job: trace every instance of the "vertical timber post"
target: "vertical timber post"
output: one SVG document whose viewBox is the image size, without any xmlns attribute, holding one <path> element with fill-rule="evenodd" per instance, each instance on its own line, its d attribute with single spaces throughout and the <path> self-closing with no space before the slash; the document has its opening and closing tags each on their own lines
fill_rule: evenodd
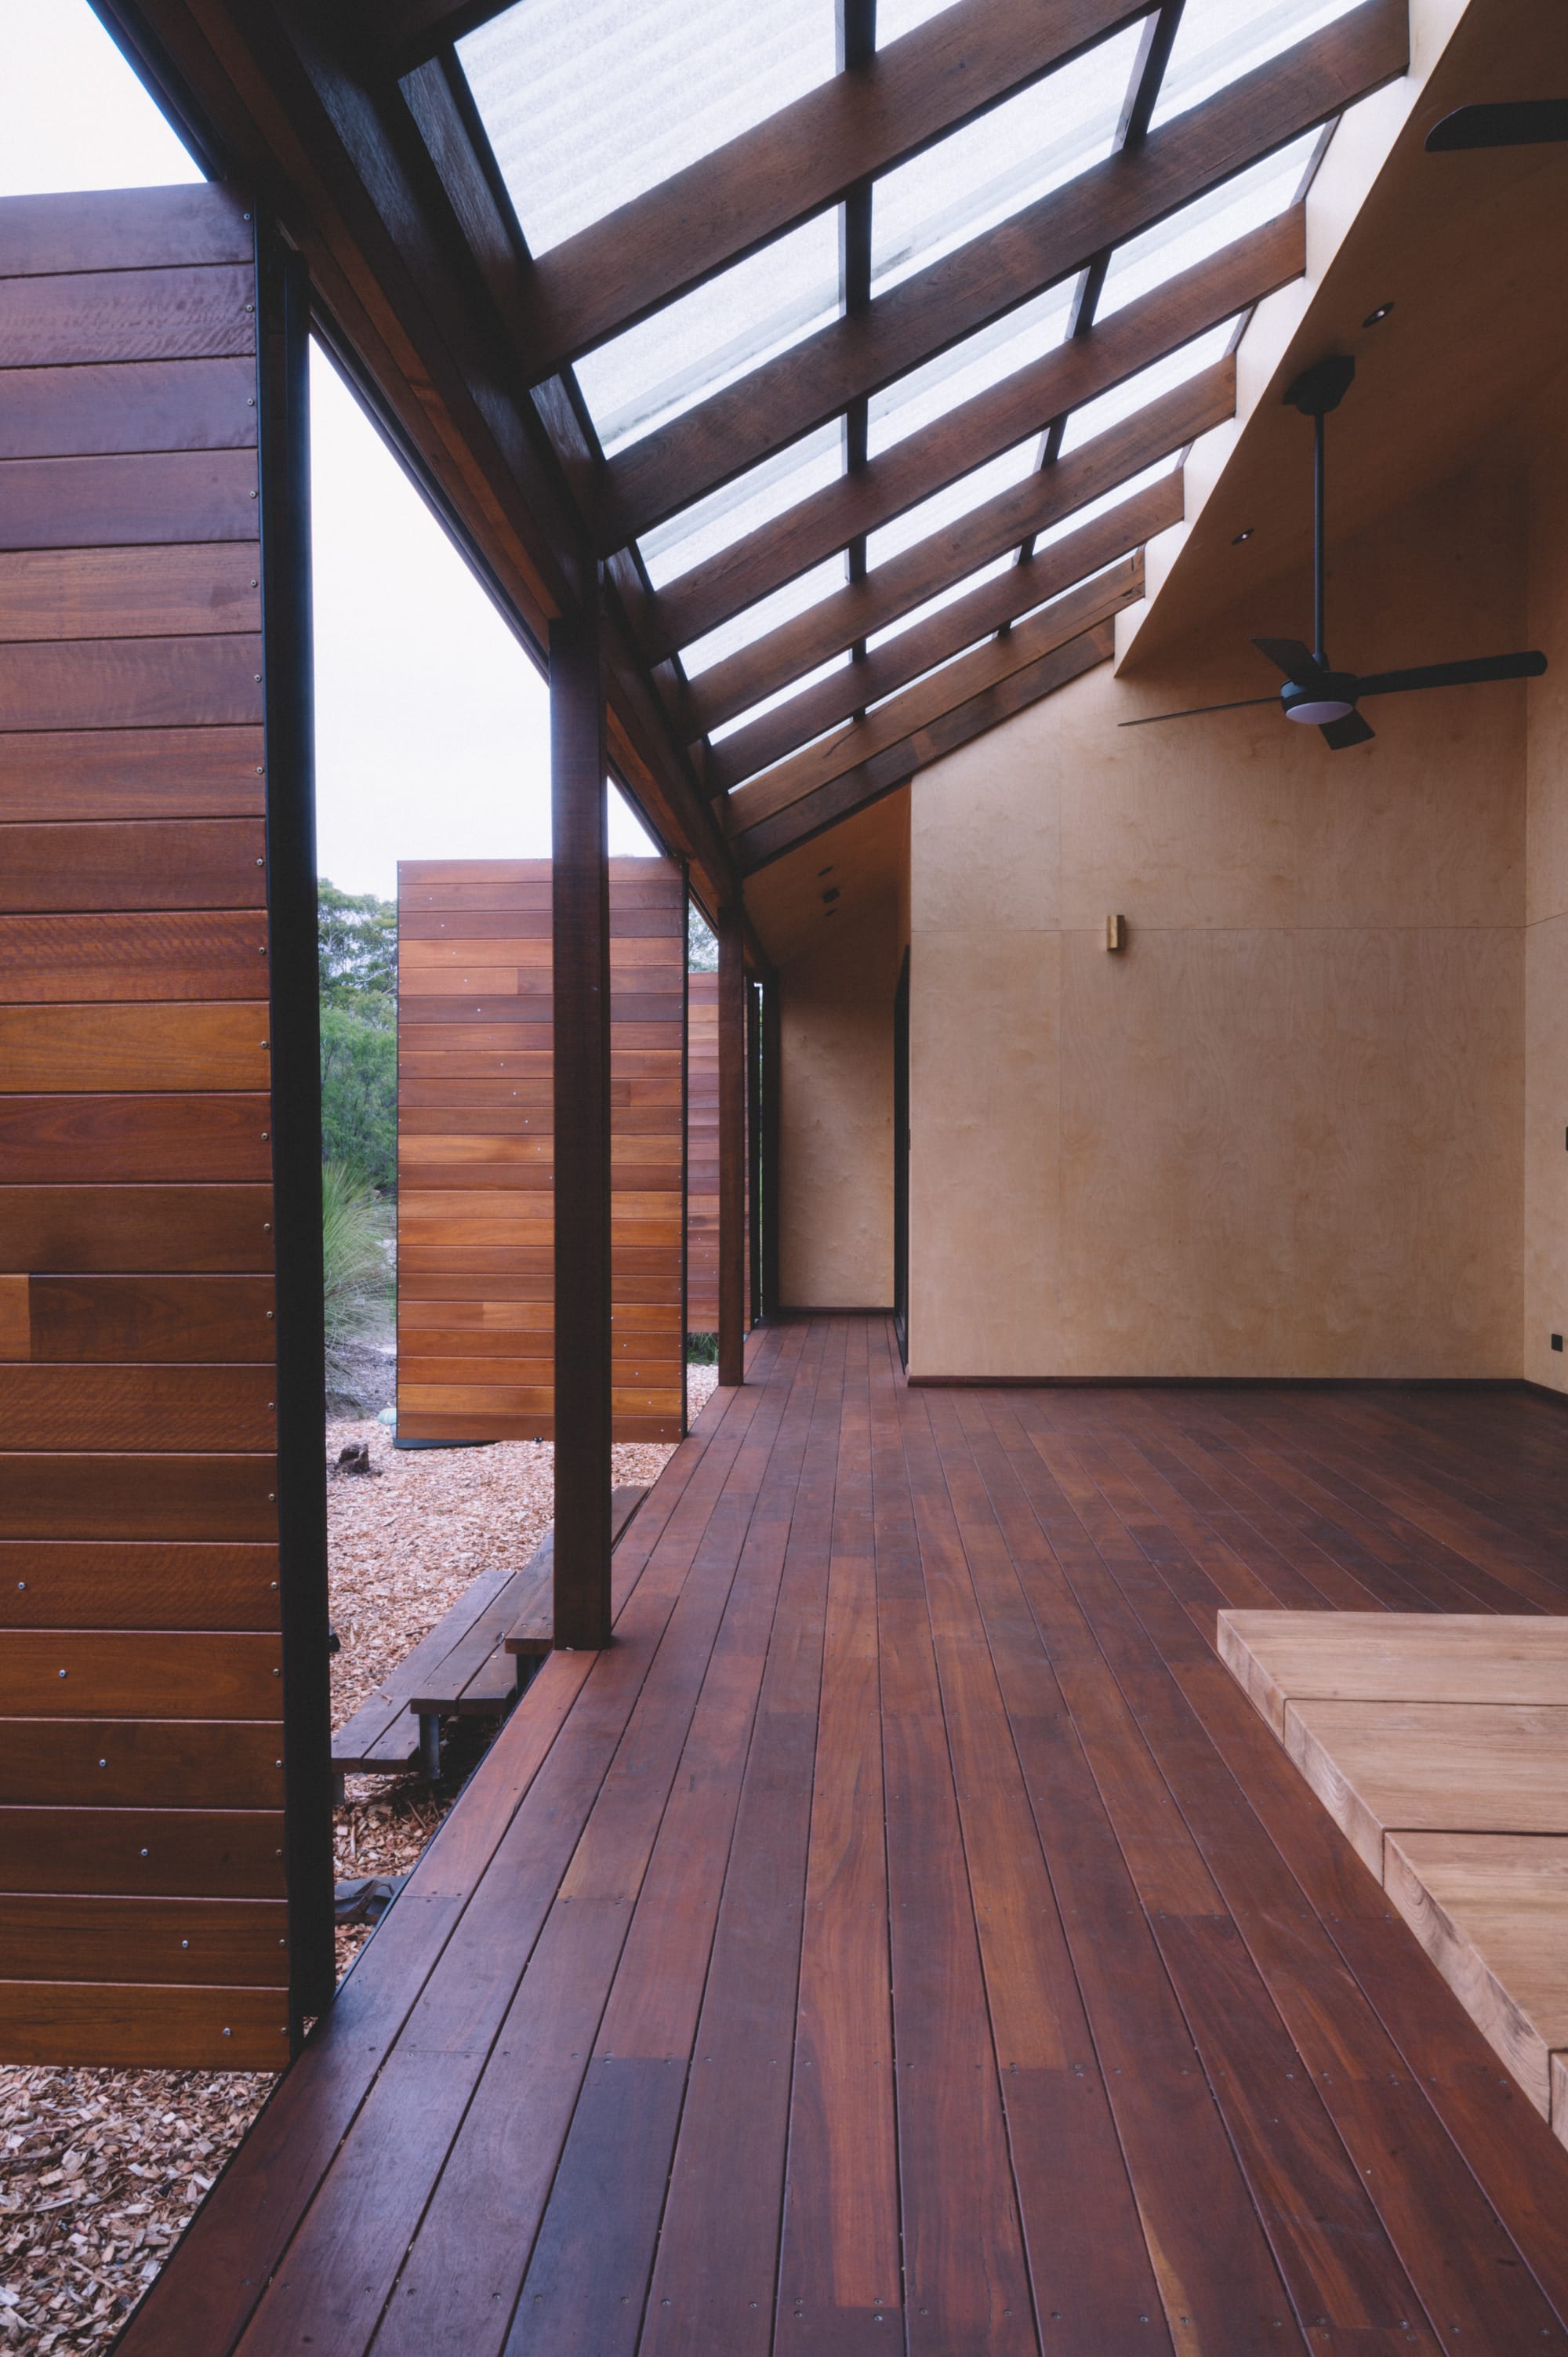
<svg viewBox="0 0 1568 2357">
<path fill-rule="evenodd" d="M 745 1226 L 746 1190 L 746 1045 L 745 953 L 740 909 L 731 906 L 719 910 L 719 957 L 717 998 L 719 1200 L 718 1383 L 734 1387 L 744 1383 L 745 1316 L 747 1275 Z"/>
<path fill-rule="evenodd" d="M 610 1006 L 606 710 L 600 603 L 596 593 L 584 608 L 552 622 L 550 636 L 553 848 L 554 1397 L 554 1643 L 562 1649 L 597 1650 L 610 1642 L 611 1334 Z"/>
<path fill-rule="evenodd" d="M 311 293 L 306 260 L 258 224 L 258 420 L 264 692 L 265 840 L 272 1086 L 270 1114 L 275 1264 L 277 1493 L 284 1724 L 285 1867 L 289 1910 L 291 2045 L 297 2050 L 305 2018 L 326 2011 L 335 1986 L 326 1498 L 318 961 L 315 815 L 308 383 Z"/>
</svg>

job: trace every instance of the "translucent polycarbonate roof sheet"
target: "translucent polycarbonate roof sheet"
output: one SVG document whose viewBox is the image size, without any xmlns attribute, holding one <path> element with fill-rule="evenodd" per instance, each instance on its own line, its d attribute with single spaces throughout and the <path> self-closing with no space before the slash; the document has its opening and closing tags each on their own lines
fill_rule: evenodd
<svg viewBox="0 0 1568 2357">
<path fill-rule="evenodd" d="M 1228 320 L 1070 414 L 1063 436 L 1061 453 L 1064 457 L 1085 442 L 1102 434 L 1224 358 L 1236 323 Z"/>
<path fill-rule="evenodd" d="M 660 309 L 576 362 L 577 379 L 607 456 L 624 448 L 743 377 L 838 315 L 840 300 L 839 221 L 836 210 L 816 218 Z"/>
<path fill-rule="evenodd" d="M 838 554 L 730 619 L 682 651 L 682 666 L 692 679 L 790 620 L 845 586 L 843 555 Z"/>
<path fill-rule="evenodd" d="M 944 12 L 954 0 L 876 0 L 876 41 L 879 48 L 887 47 L 890 43 Z"/>
<path fill-rule="evenodd" d="M 852 657 L 846 649 L 782 687 L 710 732 L 710 742 L 716 744 L 791 701 L 805 691 L 847 666 Z"/>
<path fill-rule="evenodd" d="M 868 637 L 866 643 L 869 651 L 883 646 L 955 603 L 976 589 L 1010 570 L 1015 564 L 1015 552 L 1009 550 Z"/>
<path fill-rule="evenodd" d="M 844 429 L 837 418 L 644 534 L 639 544 L 655 589 L 662 588 L 788 511 L 843 474 Z"/>
<path fill-rule="evenodd" d="M 458 43 L 460 59 L 531 251 L 540 255 L 751 128 L 836 72 L 835 0 L 518 0 L 518 4 Z"/>
<path fill-rule="evenodd" d="M 934 534 L 1026 479 L 1036 469 L 1037 436 L 1031 436 L 867 536 L 867 565 L 873 569 Z"/>
<path fill-rule="evenodd" d="M 873 292 L 882 293 L 1069 181 L 1109 154 L 1137 53 L 1139 35 L 1136 27 L 1104 42 L 875 181 L 873 195 Z"/>
<path fill-rule="evenodd" d="M 1358 4 L 1358 0 L 1187 0 L 1153 118 L 1153 129 L 1209 97 L 1229 83 L 1287 50 Z"/>
<path fill-rule="evenodd" d="M 1177 470 L 1181 463 L 1180 452 L 1174 453 L 1119 484 L 1106 493 L 1082 506 L 1035 536 L 1036 549 L 1047 547 L 1112 512 L 1145 489 Z"/>
<path fill-rule="evenodd" d="M 1133 300 L 1203 261 L 1283 212 L 1295 199 L 1321 134 L 1313 131 L 1114 250 L 1096 316 L 1102 319 Z"/>
<path fill-rule="evenodd" d="M 1064 341 L 1070 315 L 1074 284 L 1069 281 L 1047 290 L 874 395 L 869 404 L 868 453 L 874 457 L 964 403 L 990 390 L 1020 369 L 1038 360 Z"/>
</svg>

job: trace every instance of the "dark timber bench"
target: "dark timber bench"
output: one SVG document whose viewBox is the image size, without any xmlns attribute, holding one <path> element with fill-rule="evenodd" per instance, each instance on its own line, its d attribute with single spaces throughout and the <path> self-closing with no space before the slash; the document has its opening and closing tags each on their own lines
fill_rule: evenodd
<svg viewBox="0 0 1568 2357">
<path fill-rule="evenodd" d="M 553 1532 L 546 1534 L 522 1569 L 482 1571 L 457 1601 L 334 1736 L 331 1757 L 338 1791 L 347 1773 L 398 1773 L 417 1759 L 432 1781 L 440 1774 L 440 1723 L 446 1717 L 504 1717 L 553 1643 Z M 624 1486 L 611 1493 L 612 1545 L 618 1540 L 646 1493 L 640 1487 Z"/>
</svg>

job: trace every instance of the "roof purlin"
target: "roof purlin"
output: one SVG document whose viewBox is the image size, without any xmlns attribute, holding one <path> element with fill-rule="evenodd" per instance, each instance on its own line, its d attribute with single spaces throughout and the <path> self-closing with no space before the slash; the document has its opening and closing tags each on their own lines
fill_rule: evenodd
<svg viewBox="0 0 1568 2357">
<path fill-rule="evenodd" d="M 1160 479 L 1104 515 L 978 587 L 873 651 L 865 658 L 857 683 L 841 669 L 707 749 L 706 783 L 709 793 L 724 792 L 786 757 L 869 702 L 873 703 L 1141 547 L 1148 538 L 1183 520 L 1182 478 L 1178 470 Z"/>
<path fill-rule="evenodd" d="M 697 678 L 689 690 L 693 736 L 703 734 L 747 710 L 865 636 L 885 628 L 1019 544 L 1027 531 L 1043 531 L 1171 454 L 1234 413 L 1235 362 L 1226 359 L 1081 447 L 1046 473 L 1032 472 L 1015 486 L 872 570 L 866 580 L 836 592 Z"/>
<path fill-rule="evenodd" d="M 1137 149 L 1096 167 L 878 296 L 864 317 L 836 319 L 610 460 L 598 528 L 602 548 L 636 537 L 840 413 L 1079 269 L 1101 250 L 1147 229 L 1404 70 L 1408 58 L 1406 0 L 1363 0 L 1358 8 L 1155 132 Z"/>
<path fill-rule="evenodd" d="M 1008 677 L 1111 618 L 1143 592 L 1143 555 L 1140 550 L 1093 579 L 1085 581 L 1010 630 L 984 641 L 820 743 L 813 744 L 736 791 L 723 805 L 726 830 L 733 835 L 798 802 L 966 699 L 980 687 Z"/>
<path fill-rule="evenodd" d="M 1112 658 L 1114 627 L 1106 621 L 1021 670 L 984 684 L 965 700 L 783 811 L 763 820 L 735 837 L 732 846 L 743 877 L 747 877 L 908 782 L 918 770 Z"/>
<path fill-rule="evenodd" d="M 957 0 L 933 18 L 811 91 L 750 129 L 535 259 L 522 286 L 537 366 L 545 375 L 604 343 L 777 238 L 842 202 L 858 182 L 882 175 L 1138 19 L 1150 0 L 1055 0 L 1022 9 L 1015 0 Z"/>
<path fill-rule="evenodd" d="M 1025 366 L 874 459 L 858 475 L 842 477 L 660 592 L 650 601 L 640 643 L 650 660 L 676 651 L 835 554 L 858 535 L 881 527 L 1043 426 L 1048 419 L 1105 393 L 1302 274 L 1305 265 L 1305 209 L 1299 205 L 1129 304 L 1109 321 Z"/>
</svg>

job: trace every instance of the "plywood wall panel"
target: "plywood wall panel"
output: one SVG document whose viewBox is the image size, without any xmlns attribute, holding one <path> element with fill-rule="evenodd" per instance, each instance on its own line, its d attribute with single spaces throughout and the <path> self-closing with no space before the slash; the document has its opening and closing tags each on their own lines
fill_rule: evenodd
<svg viewBox="0 0 1568 2357">
<path fill-rule="evenodd" d="M 913 785 L 910 1373 L 928 1377 L 1501 1378 L 1520 1370 L 1525 686 L 1507 683 L 1379 703 L 1375 741 L 1337 755 L 1266 706 L 1133 731 L 1120 722 L 1247 694 L 1259 618 L 1310 612 L 1310 578 L 1295 572 L 1254 587 L 1158 671 L 1102 669 L 921 773 Z M 1337 644 L 1415 662 L 1423 649 L 1541 645 L 1522 611 L 1520 484 L 1488 463 L 1331 550 Z M 1126 917 L 1126 949 L 1106 953 L 1105 919 Z M 1561 1104 L 1541 1130 L 1564 1167 Z"/>
<path fill-rule="evenodd" d="M 287 2060 L 301 1953 L 285 1901 L 285 1733 L 274 1254 L 271 988 L 256 330 L 262 300 L 248 208 L 231 190 L 204 187 L 0 202 L 0 2061 L 275 2069 Z"/>
<path fill-rule="evenodd" d="M 400 870 L 399 1122 L 399 1434 L 405 1438 L 536 1438 L 553 1433 L 553 1138 L 551 877 L 549 862 L 404 862 Z M 611 975 L 612 1259 L 617 1375 L 612 1395 L 615 1434 L 621 1440 L 678 1439 L 684 1426 L 683 1230 L 686 916 L 684 877 L 672 862 L 610 862 Z"/>
</svg>

